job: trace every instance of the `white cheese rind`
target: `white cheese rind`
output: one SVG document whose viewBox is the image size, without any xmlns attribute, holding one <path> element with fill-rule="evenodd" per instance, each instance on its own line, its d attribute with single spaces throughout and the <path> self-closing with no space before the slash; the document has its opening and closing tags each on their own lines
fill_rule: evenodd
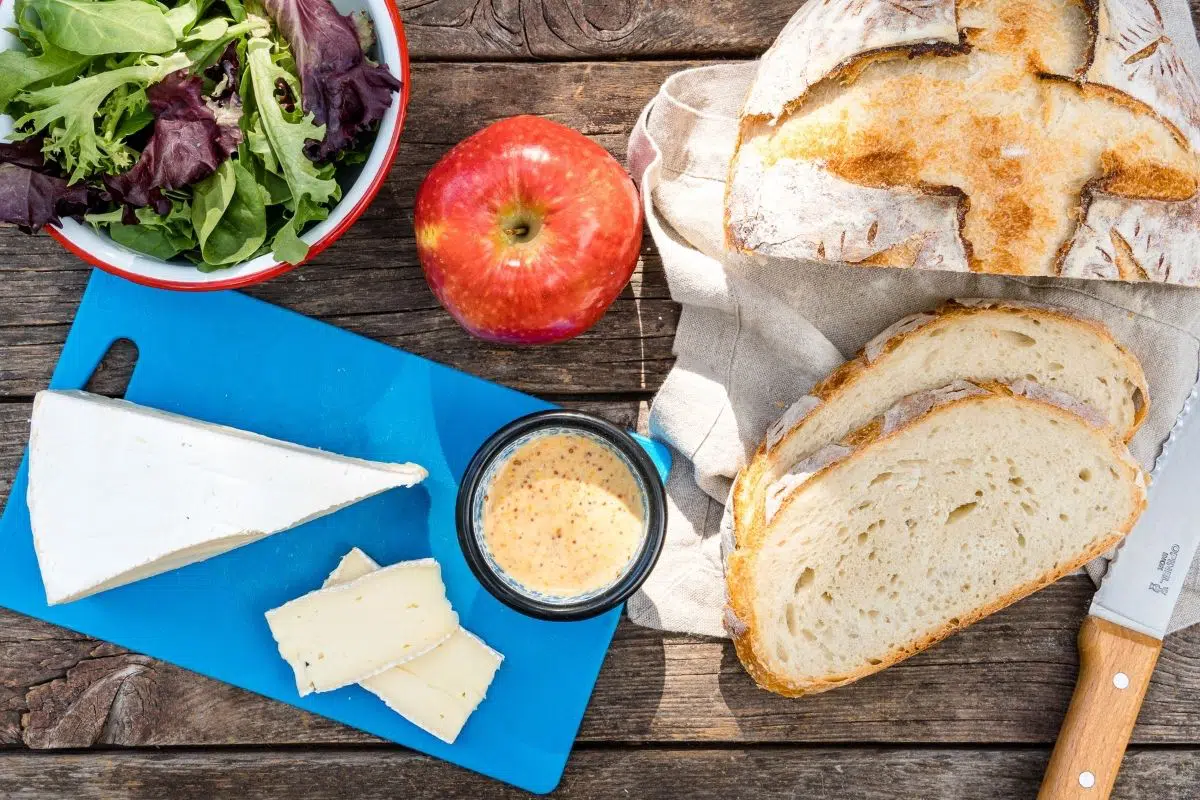
<svg viewBox="0 0 1200 800">
<path fill-rule="evenodd" d="M 432 559 L 400 563 L 365 575 L 347 583 L 319 589 L 266 613 L 266 618 L 282 656 L 293 669 L 300 695 L 329 691 L 359 682 L 426 653 L 446 640 L 458 629 L 458 618 L 448 602 L 438 563 Z"/>
<path fill-rule="evenodd" d="M 453 743 L 469 718 L 483 700 L 503 660 L 503 656 L 460 626 L 447 640 L 429 652 L 399 666 L 362 681 L 361 685 L 410 722 L 448 743 Z M 379 565 L 356 547 L 348 553 L 325 582 L 326 588 L 357 579 L 378 569 Z"/>
<path fill-rule="evenodd" d="M 414 464 L 383 464 L 338 455 L 109 398 L 76 391 L 41 391 L 34 400 L 30 440 L 30 477 L 27 495 L 34 541 L 49 604 L 63 603 L 199 561 L 304 523 L 390 489 L 417 484 L 427 476 L 425 470 Z"/>
</svg>

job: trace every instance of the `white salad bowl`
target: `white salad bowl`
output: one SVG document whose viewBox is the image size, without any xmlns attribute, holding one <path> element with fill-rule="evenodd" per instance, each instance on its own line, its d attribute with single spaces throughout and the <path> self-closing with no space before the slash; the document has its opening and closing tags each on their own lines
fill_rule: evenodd
<svg viewBox="0 0 1200 800">
<path fill-rule="evenodd" d="M 343 189 L 343 196 L 326 218 L 306 231 L 300 238 L 311 246 L 306 260 L 311 259 L 338 239 L 362 214 L 381 188 L 395 158 L 409 98 L 410 70 L 407 44 L 398 10 L 391 0 L 332 0 L 341 13 L 365 11 L 373 22 L 377 43 L 372 57 L 387 68 L 401 83 L 401 88 L 381 123 L 368 157 L 363 164 L 338 171 L 337 178 Z M 271 279 L 298 266 L 277 260 L 271 253 L 212 272 L 202 272 L 185 259 L 166 261 L 143 254 L 114 242 L 107 234 L 97 231 L 87 224 L 65 218 L 59 226 L 47 226 L 48 233 L 67 249 L 93 266 L 140 284 L 160 288 L 189 291 L 204 291 L 244 287 Z M 19 45 L 18 40 L 7 29 L 15 27 L 13 0 L 0 0 L 0 52 Z M 12 131 L 13 119 L 0 114 L 0 140 L 7 140 Z"/>
</svg>

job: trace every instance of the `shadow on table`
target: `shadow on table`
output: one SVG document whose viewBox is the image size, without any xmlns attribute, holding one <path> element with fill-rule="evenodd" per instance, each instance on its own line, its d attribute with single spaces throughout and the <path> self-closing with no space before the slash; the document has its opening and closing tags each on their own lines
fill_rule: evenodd
<svg viewBox="0 0 1200 800">
<path fill-rule="evenodd" d="M 664 638 L 674 635 L 636 626 L 623 618 L 601 672 L 581 728 L 580 741 L 637 741 L 655 738 L 656 722 L 660 717 L 668 671 Z"/>
</svg>

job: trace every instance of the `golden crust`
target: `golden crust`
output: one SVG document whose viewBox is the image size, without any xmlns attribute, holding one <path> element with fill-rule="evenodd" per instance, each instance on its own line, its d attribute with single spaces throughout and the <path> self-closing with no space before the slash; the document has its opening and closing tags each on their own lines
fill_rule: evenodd
<svg viewBox="0 0 1200 800">
<path fill-rule="evenodd" d="M 1102 323 L 1064 311 L 1024 305 L 1016 301 L 997 300 L 995 307 L 971 307 L 950 300 L 933 312 L 934 318 L 914 329 L 897 334 L 884 343 L 878 356 L 871 362 L 863 350 L 854 359 L 843 363 L 809 392 L 824 404 L 834 402 L 845 390 L 912 336 L 926 334 L 940 326 L 946 326 L 963 317 L 987 314 L 1031 316 L 1077 326 L 1094 334 L 1114 346 L 1125 361 L 1128 373 L 1134 378 L 1141 400 L 1130 429 L 1118 433 L 1124 442 L 1130 441 L 1142 424 L 1149 409 L 1150 399 L 1148 385 L 1140 363 L 1111 333 Z M 764 441 L 735 479 L 732 495 L 735 542 L 742 538 L 741 532 L 762 527 L 764 477 L 770 470 L 770 453 Z M 779 440 L 781 444 L 807 423 L 803 418 Z M 977 383 L 986 379 L 982 376 L 960 376 Z"/>
<path fill-rule="evenodd" d="M 867 663 L 849 673 L 803 682 L 791 681 L 773 672 L 757 655 L 750 558 L 746 548 L 739 548 L 729 554 L 726 569 L 728 600 L 731 611 L 743 624 L 740 631 L 731 632 L 737 654 L 746 670 L 761 688 L 784 696 L 795 697 L 822 692 L 848 684 L 893 665 L 937 643 L 950 635 L 1056 581 L 1112 548 L 1130 531 L 1145 508 L 1145 478 L 1130 458 L 1124 445 L 1101 430 L 1084 426 L 1113 451 L 1114 457 L 1127 471 L 1134 510 L 1119 529 L 1068 561 L 1007 593 L 993 603 L 977 608 L 936 630 L 894 649 L 877 663 Z M 1047 402 L 1014 395 L 1003 385 L 992 382 L 986 387 L 990 393 L 949 401 L 923 414 L 885 436 L 880 434 L 882 428 L 873 420 L 874 434 L 857 437 L 872 443 L 892 438 L 931 415 L 961 404 L 994 402 L 998 397 L 1009 397 L 1019 402 L 1037 405 L 1064 419 L 1078 422 L 1079 418 L 1070 412 Z M 846 458 L 817 472 L 783 503 L 786 508 L 807 485 L 857 459 L 869 456 L 869 448 L 864 446 Z"/>
<path fill-rule="evenodd" d="M 1109 0 L 1106 39 L 1101 43 L 1100 3 L 1090 0 L 1053 4 L 1024 0 L 964 0 L 956 6 L 957 41 L 912 42 L 851 52 L 766 113 L 748 103 L 742 110 L 725 192 L 724 239 L 729 250 L 868 266 L 965 270 L 998 274 L 1059 275 L 1069 255 L 1076 261 L 1091 251 L 1092 228 L 1114 233 L 1122 213 L 1135 213 L 1155 232 L 1183 211 L 1175 205 L 1199 202 L 1200 163 L 1183 123 L 1200 120 L 1200 85 L 1165 34 L 1119 62 L 1095 63 L 1098 45 L 1124 47 L 1161 27 L 1136 18 L 1131 2 Z M 790 25 L 764 58 L 766 76 L 779 82 L 780 63 L 820 45 L 830 21 L 814 16 Z M 1111 244 L 1121 262 L 1113 269 L 1076 269 L 1071 277 L 1164 281 L 1168 277 L 1149 266 L 1165 252 L 1159 243 L 1137 260 L 1134 248 L 1116 239 Z M 942 204 L 913 205 L 912 197 L 954 194 L 958 223 Z M 875 25 L 897 25 L 884 9 L 867 2 L 859 13 L 876 17 Z M 1178 266 L 1172 282 L 1200 285 L 1200 272 Z M 978 50 L 980 68 L 958 76 L 952 63 L 970 61 Z M 966 98 L 952 86 L 964 81 L 991 100 Z M 1111 203 L 1087 213 L 1094 192 L 1124 200 Z M 850 92 L 844 108 L 822 115 L 821 108 Z M 820 219 L 806 216 L 817 196 L 826 199 Z M 1127 66 L 1152 57 L 1164 61 L 1144 70 Z M 901 58 L 922 63 L 924 72 L 894 65 Z M 1088 140 L 1075 134 L 1090 126 L 1104 133 Z M 806 168 L 774 166 L 779 158 Z M 879 243 L 869 233 L 883 227 Z M 862 194 L 868 187 L 888 194 Z M 830 185 L 813 177 L 816 168 Z M 1059 111 L 1038 111 L 1049 104 Z"/>
</svg>

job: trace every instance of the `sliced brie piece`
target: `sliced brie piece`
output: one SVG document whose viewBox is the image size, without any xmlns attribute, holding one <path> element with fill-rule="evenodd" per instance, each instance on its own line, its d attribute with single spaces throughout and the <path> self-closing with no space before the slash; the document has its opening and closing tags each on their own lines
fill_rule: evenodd
<svg viewBox="0 0 1200 800">
<path fill-rule="evenodd" d="M 432 559 L 398 563 L 346 583 L 319 589 L 266 613 L 266 618 L 281 654 L 294 671 L 300 695 L 334 690 L 366 679 L 420 656 L 448 639 L 458 628 L 458 617 L 449 604 L 437 562 Z"/>
<path fill-rule="evenodd" d="M 459 627 L 447 640 L 427 653 L 403 664 L 362 681 L 361 685 L 410 722 L 448 743 L 454 742 L 470 716 L 481 703 L 504 657 L 466 629 Z M 326 587 L 343 584 L 379 569 L 379 565 L 362 551 L 356 547 L 348 553 L 325 582 Z"/>
<path fill-rule="evenodd" d="M 203 560 L 330 513 L 395 487 L 412 486 L 425 478 L 425 470 L 414 464 L 384 464 L 341 456 L 117 400 L 77 391 L 42 391 L 34 399 L 30 443 L 30 478 L 27 496 L 35 547 L 49 604 L 62 603 Z"/>
</svg>

